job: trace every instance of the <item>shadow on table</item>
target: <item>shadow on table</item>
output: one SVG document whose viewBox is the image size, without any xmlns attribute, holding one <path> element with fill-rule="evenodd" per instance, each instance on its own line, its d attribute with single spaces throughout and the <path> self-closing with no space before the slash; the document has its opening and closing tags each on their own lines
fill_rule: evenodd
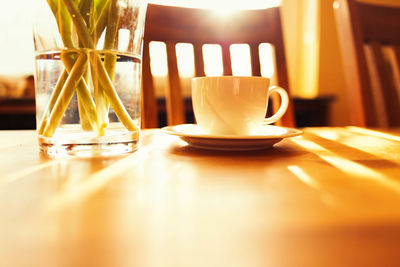
<svg viewBox="0 0 400 267">
<path fill-rule="evenodd" d="M 275 145 L 271 148 L 257 150 L 245 151 L 227 151 L 196 148 L 189 145 L 183 146 L 174 146 L 170 149 L 170 153 L 175 155 L 182 156 L 201 157 L 205 156 L 210 157 L 210 156 L 217 157 L 244 158 L 242 157 L 251 158 L 261 158 L 265 159 L 272 158 L 295 157 L 308 152 L 295 149 L 291 146 L 286 145 L 287 141 L 283 140 L 283 141 Z"/>
</svg>

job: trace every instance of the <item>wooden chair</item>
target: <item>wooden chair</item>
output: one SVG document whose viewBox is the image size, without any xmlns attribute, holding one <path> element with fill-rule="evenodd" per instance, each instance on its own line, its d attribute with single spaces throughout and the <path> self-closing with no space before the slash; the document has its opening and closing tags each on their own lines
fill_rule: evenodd
<svg viewBox="0 0 400 267">
<path fill-rule="evenodd" d="M 220 44 L 222 48 L 223 70 L 223 75 L 232 75 L 230 52 L 229 48 L 231 44 L 240 43 L 249 43 L 251 53 L 252 75 L 260 77 L 259 44 L 264 43 L 271 43 L 275 49 L 277 78 L 277 84 L 289 91 L 288 78 L 279 7 L 260 10 L 254 10 L 238 11 L 231 19 L 223 20 L 209 10 L 166 6 L 149 4 L 146 19 L 144 39 L 143 62 L 143 108 L 142 127 L 147 128 L 158 127 L 157 112 L 157 106 L 153 80 L 150 67 L 149 46 L 150 41 L 160 41 L 166 43 L 167 53 L 169 90 L 166 94 L 166 107 L 169 125 L 185 123 L 181 84 L 178 72 L 175 45 L 179 43 L 191 43 L 194 48 L 195 77 L 205 76 L 202 46 L 206 44 Z M 294 118 L 292 105 L 290 105 L 286 114 L 281 120 L 280 125 L 294 126 Z"/>
<path fill-rule="evenodd" d="M 400 77 L 399 73 L 400 55 L 400 8 L 387 7 L 361 3 L 351 0 L 337 0 L 334 4 L 335 13 L 344 64 L 344 69 L 351 108 L 351 124 L 362 126 L 372 126 L 387 127 L 400 125 Z"/>
</svg>

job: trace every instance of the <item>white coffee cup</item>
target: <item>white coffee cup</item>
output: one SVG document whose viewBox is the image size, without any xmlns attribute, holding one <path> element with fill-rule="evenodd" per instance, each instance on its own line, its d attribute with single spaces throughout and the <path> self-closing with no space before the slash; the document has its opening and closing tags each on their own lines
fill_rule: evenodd
<svg viewBox="0 0 400 267">
<path fill-rule="evenodd" d="M 248 135 L 257 134 L 261 129 L 263 125 L 274 123 L 282 117 L 287 109 L 289 100 L 287 92 L 283 88 L 275 86 L 269 87 L 271 79 L 262 77 L 217 76 L 213 77 L 209 77 L 200 77 L 192 79 L 192 98 L 194 114 L 198 125 L 204 132 L 214 135 Z M 265 118 L 267 110 L 269 95 L 274 92 L 278 93 L 281 98 L 281 104 L 277 112 L 269 118 Z"/>
</svg>

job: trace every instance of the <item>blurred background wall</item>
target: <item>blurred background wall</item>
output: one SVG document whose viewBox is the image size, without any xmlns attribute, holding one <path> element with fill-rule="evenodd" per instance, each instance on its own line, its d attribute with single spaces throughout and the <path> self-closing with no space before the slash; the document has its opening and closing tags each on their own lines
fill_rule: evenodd
<svg viewBox="0 0 400 267">
<path fill-rule="evenodd" d="M 281 4 L 285 43 L 287 54 L 291 90 L 293 96 L 304 98 L 312 98 L 331 94 L 335 99 L 331 106 L 331 116 L 329 120 L 331 125 L 347 125 L 349 122 L 347 114 L 351 111 L 347 104 L 344 79 L 342 68 L 342 61 L 338 41 L 332 5 L 335 0 L 249 0 L 245 2 L 231 0 L 229 5 L 237 8 L 241 7 L 248 8 L 264 7 L 271 5 Z M 0 57 L 0 77 L 6 77 L 23 76 L 33 74 L 33 48 L 31 30 L 31 19 L 36 1 L 46 1 L 44 0 L 26 0 L 12 1 L 0 0 Z M 223 1 L 201 0 L 153 0 L 149 2 L 189 6 L 211 7 L 224 9 L 226 5 Z M 358 0 L 365 2 L 400 6 L 400 0 Z M 185 83 L 190 84 L 188 78 Z"/>
<path fill-rule="evenodd" d="M 282 7 L 285 39 L 288 58 L 290 79 L 292 91 L 295 96 L 310 98 L 321 95 L 333 95 L 335 99 L 331 107 L 331 113 L 330 124 L 335 126 L 348 125 L 349 121 L 347 113 L 352 112 L 347 104 L 345 83 L 342 68 L 342 62 L 336 29 L 336 24 L 332 7 L 334 0 L 282 0 Z M 359 1 L 373 4 L 378 3 L 382 5 L 395 6 L 400 6 L 400 0 L 357 0 Z"/>
</svg>

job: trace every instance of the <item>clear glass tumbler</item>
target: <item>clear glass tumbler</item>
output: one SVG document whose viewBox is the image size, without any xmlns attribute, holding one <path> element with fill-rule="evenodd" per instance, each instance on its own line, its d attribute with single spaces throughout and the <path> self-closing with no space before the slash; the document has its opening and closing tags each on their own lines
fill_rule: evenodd
<svg viewBox="0 0 400 267">
<path fill-rule="evenodd" d="M 140 107 L 141 85 L 141 60 L 144 26 L 147 2 L 143 0 L 37 0 L 38 8 L 34 23 L 36 110 L 37 129 L 40 149 L 49 156 L 66 155 L 86 156 L 113 155 L 135 151 L 138 147 L 141 111 Z"/>
</svg>

